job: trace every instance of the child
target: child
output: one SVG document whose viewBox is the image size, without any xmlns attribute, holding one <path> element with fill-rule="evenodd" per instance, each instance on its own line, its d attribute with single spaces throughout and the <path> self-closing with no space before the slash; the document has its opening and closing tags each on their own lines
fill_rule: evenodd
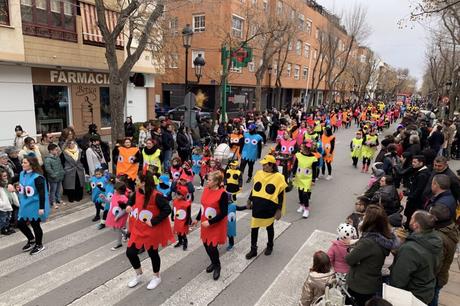
<svg viewBox="0 0 460 306">
<path fill-rule="evenodd" d="M 359 196 L 355 204 L 355 211 L 347 217 L 347 223 L 351 225 L 355 228 L 356 234 L 357 232 L 359 237 L 359 226 L 362 221 L 364 217 L 364 213 L 366 209 L 370 202 L 370 200 L 364 196 Z"/>
<path fill-rule="evenodd" d="M 351 240 L 357 239 L 356 229 L 352 225 L 345 223 L 341 223 L 337 229 L 338 236 L 337 240 L 332 241 L 332 244 L 327 253 L 327 254 L 336 273 L 336 279 L 341 285 L 345 285 L 346 281 L 346 275 L 349 271 L 349 267 L 345 260 L 345 257 L 348 253 L 348 249 L 351 244 Z"/>
<path fill-rule="evenodd" d="M 179 186 L 176 191 L 176 196 L 173 202 L 173 214 L 171 215 L 174 222 L 174 232 L 178 237 L 178 241 L 174 247 L 176 248 L 182 245 L 184 251 L 187 250 L 188 244 L 187 235 L 189 231 L 189 226 L 191 223 L 191 207 L 192 201 L 187 199 L 188 192 L 187 188 L 182 188 L 182 186 Z"/>
<path fill-rule="evenodd" d="M 240 192 L 242 188 L 242 177 L 241 172 L 238 168 L 238 161 L 235 160 L 229 163 L 229 168 L 226 172 L 224 178 L 224 184 L 226 187 L 226 191 L 231 195 L 230 200 L 230 202 L 236 202 L 236 194 Z"/>
<path fill-rule="evenodd" d="M 103 194 L 104 190 L 107 180 L 104 176 L 104 170 L 100 168 L 99 168 L 95 170 L 94 176 L 90 178 L 90 183 L 92 190 L 91 194 L 91 198 L 95 206 L 96 211 L 96 215 L 95 216 L 91 221 L 96 222 L 100 220 L 100 211 L 104 208 L 102 207 L 103 199 L 99 195 Z"/>
<path fill-rule="evenodd" d="M 167 199 L 170 200 L 171 198 L 171 184 L 170 179 L 168 175 L 161 175 L 159 178 L 159 182 L 156 189 Z"/>
<path fill-rule="evenodd" d="M 195 147 L 192 152 L 192 170 L 194 174 L 195 175 L 199 175 L 202 165 L 202 156 L 203 152 L 201 148 L 197 147 Z"/>
<path fill-rule="evenodd" d="M 351 155 L 353 163 L 353 167 L 357 168 L 358 162 L 361 157 L 362 148 L 363 140 L 362 136 L 363 136 L 361 131 L 357 131 L 356 133 L 356 137 L 352 139 L 351 143 L 350 144 Z"/>
<path fill-rule="evenodd" d="M 19 202 L 16 192 L 8 192 L 8 180 L 9 176 L 7 171 L 2 169 L 0 172 L 0 233 L 3 235 L 10 235 L 16 232 L 10 228 L 10 223 L 11 215 L 13 210 L 13 206 L 19 207 Z"/>
<path fill-rule="evenodd" d="M 328 256 L 325 252 L 321 251 L 314 252 L 313 260 L 313 264 L 307 279 L 304 284 L 302 290 L 301 299 L 300 297 L 299 305 L 304 306 L 312 305 L 317 299 L 325 293 L 326 286 L 334 282 L 334 272 L 331 268 L 331 264 L 330 260 Z"/>
<path fill-rule="evenodd" d="M 196 190 L 202 190 L 204 185 L 206 175 L 209 173 L 209 162 L 211 158 L 212 155 L 210 150 L 209 150 L 206 146 L 203 152 L 203 155 L 200 172 L 200 181 L 201 179 L 200 186 L 196 188 L 198 189 Z"/>
<path fill-rule="evenodd" d="M 61 161 L 59 157 L 60 151 L 59 147 L 56 144 L 52 143 L 48 145 L 49 155 L 45 157 L 44 165 L 46 173 L 47 180 L 49 184 L 50 190 L 49 194 L 50 196 L 50 205 L 57 209 L 61 202 L 61 188 L 65 173 Z"/>
<path fill-rule="evenodd" d="M 244 210 L 247 208 L 244 206 L 237 206 L 236 204 L 236 200 L 233 200 L 233 195 L 230 193 L 228 193 L 229 197 L 228 214 L 227 233 L 228 241 L 227 251 L 229 251 L 233 249 L 234 243 L 234 238 L 236 235 L 236 212 L 239 211 Z"/>
<path fill-rule="evenodd" d="M 179 189 L 183 189 L 187 191 L 186 198 L 186 200 L 189 200 L 193 202 L 194 198 L 194 192 L 195 190 L 191 180 L 190 172 L 189 174 L 184 171 L 181 175 L 178 181 L 172 183 L 171 188 L 171 192 L 175 192 L 177 194 Z"/>
<path fill-rule="evenodd" d="M 176 156 L 171 159 L 171 166 L 169 170 L 170 174 L 170 176 L 173 182 L 177 182 L 179 179 L 182 173 L 182 162 L 180 158 L 181 157 Z"/>
<path fill-rule="evenodd" d="M 111 199 L 109 213 L 107 217 L 106 225 L 112 228 L 117 231 L 117 238 L 115 246 L 110 249 L 112 250 L 116 250 L 122 247 L 122 238 L 126 234 L 123 229 L 125 227 L 128 216 L 125 209 L 126 209 L 128 198 L 126 195 L 127 191 L 126 183 L 122 182 L 117 182 L 114 187 L 115 191 Z"/>
<path fill-rule="evenodd" d="M 116 178 L 114 175 L 110 174 L 106 176 L 107 181 L 105 187 L 101 189 L 102 192 L 99 197 L 102 201 L 103 209 L 103 215 L 97 228 L 98 229 L 100 230 L 105 228 L 105 225 L 106 221 L 110 208 L 111 201 L 113 196 L 115 192 L 115 190 L 114 186 L 116 182 Z"/>
</svg>

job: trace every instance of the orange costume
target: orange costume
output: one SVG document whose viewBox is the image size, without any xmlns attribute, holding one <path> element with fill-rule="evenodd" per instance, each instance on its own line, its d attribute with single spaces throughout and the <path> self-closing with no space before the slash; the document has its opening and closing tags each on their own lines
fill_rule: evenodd
<svg viewBox="0 0 460 306">
<path fill-rule="evenodd" d="M 322 144 L 324 151 L 325 155 L 324 156 L 324 161 L 328 163 L 331 163 L 333 160 L 334 155 L 332 151 L 331 153 L 332 147 L 331 143 L 334 138 L 336 137 L 334 135 L 328 136 L 327 136 L 324 134 L 323 133 L 321 140 L 322 140 Z"/>
<path fill-rule="evenodd" d="M 221 198 L 222 194 L 226 192 L 224 188 L 220 188 L 217 190 L 212 190 L 208 188 L 205 188 L 202 195 L 201 200 L 202 205 L 201 208 L 201 222 L 205 221 L 210 220 L 221 214 L 219 203 Z M 205 227 L 201 226 L 201 238 L 204 244 L 209 245 L 216 246 L 220 244 L 225 244 L 227 239 L 227 226 L 228 218 L 226 217 L 214 224 L 210 224 L 209 227 Z"/>
<path fill-rule="evenodd" d="M 243 138 L 243 135 L 241 134 L 236 134 L 232 133 L 230 136 L 230 148 L 233 153 L 234 153 L 234 157 L 236 157 L 236 159 L 240 159 L 240 155 L 241 145 L 240 147 L 241 138 Z"/>
<path fill-rule="evenodd" d="M 138 148 L 134 147 L 127 148 L 123 147 L 119 147 L 119 155 L 117 163 L 117 167 L 116 172 L 117 176 L 122 175 L 127 175 L 130 179 L 135 180 L 137 177 L 139 169 L 139 164 L 137 160 L 136 161 L 136 156 L 139 152 Z"/>
<path fill-rule="evenodd" d="M 337 116 L 336 114 L 332 114 L 330 120 L 331 126 L 337 126 Z"/>
</svg>

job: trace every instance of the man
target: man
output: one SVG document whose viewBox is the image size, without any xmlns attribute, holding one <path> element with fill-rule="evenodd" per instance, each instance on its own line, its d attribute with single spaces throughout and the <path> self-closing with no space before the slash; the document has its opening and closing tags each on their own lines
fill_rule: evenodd
<svg viewBox="0 0 460 306">
<path fill-rule="evenodd" d="M 459 241 L 459 232 L 450 215 L 450 212 L 447 206 L 438 204 L 434 204 L 429 211 L 432 215 L 436 217 L 435 229 L 442 240 L 443 246 L 443 254 L 440 269 L 436 276 L 436 283 L 434 297 L 429 306 L 438 306 L 439 292 L 448 282 L 450 265 L 452 264 L 457 244 Z"/>
<path fill-rule="evenodd" d="M 447 175 L 450 180 L 450 190 L 456 201 L 460 201 L 460 180 L 449 167 L 446 158 L 442 156 L 439 156 L 435 158 L 433 165 L 433 171 L 426 186 L 423 194 L 425 200 L 429 200 L 432 196 L 431 187 L 431 183 L 435 175 L 442 174 Z"/>
<path fill-rule="evenodd" d="M 438 156 L 442 155 L 441 152 L 442 146 L 445 140 L 442 132 L 442 127 L 441 125 L 437 125 L 434 129 L 430 136 L 429 136 L 427 140 L 430 147 L 430 148 L 434 150 Z"/>
<path fill-rule="evenodd" d="M 164 171 L 169 171 L 170 166 L 170 162 L 174 148 L 174 143 L 173 133 L 172 135 L 173 128 L 171 124 L 167 124 L 165 119 L 161 122 L 161 139 L 162 145 L 163 159 L 163 163 Z"/>
<path fill-rule="evenodd" d="M 408 218 L 404 227 L 409 228 L 409 224 L 412 215 L 416 210 L 424 208 L 423 197 L 422 198 L 423 191 L 429 179 L 430 173 L 428 169 L 425 165 L 425 160 L 424 156 L 420 155 L 415 155 L 412 160 L 413 176 L 410 181 L 409 190 L 407 194 L 407 203 L 404 211 L 404 215 Z"/>
<path fill-rule="evenodd" d="M 50 154 L 48 150 L 48 145 L 52 143 L 53 143 L 53 136 L 51 132 L 43 132 L 41 136 L 40 142 L 38 146 L 40 153 L 43 159 L 46 159 L 44 158 L 50 155 Z"/>
<path fill-rule="evenodd" d="M 425 208 L 428 212 L 433 205 L 443 205 L 449 208 L 450 215 L 451 219 L 455 221 L 457 203 L 450 190 L 450 180 L 448 176 L 444 174 L 436 174 L 433 178 L 431 185 L 431 189 L 433 195 L 427 203 Z"/>
<path fill-rule="evenodd" d="M 29 136 L 27 132 L 26 133 L 20 125 L 17 125 L 15 128 L 15 137 L 13 145 L 14 146 L 19 150 L 22 150 L 24 146 L 24 140 Z"/>
<path fill-rule="evenodd" d="M 390 284 L 395 287 L 409 291 L 426 304 L 430 303 L 434 297 L 436 281 L 436 276 L 441 262 L 443 246 L 442 240 L 434 229 L 435 223 L 435 217 L 425 211 L 418 210 L 412 216 L 410 222 L 410 226 L 413 231 L 406 239 L 406 241 L 400 248 L 396 256 L 391 269 L 391 279 Z"/>
<path fill-rule="evenodd" d="M 255 161 L 260 158 L 262 149 L 262 143 L 263 139 L 260 135 L 256 133 L 256 124 L 249 124 L 249 132 L 244 133 L 244 139 L 243 143 L 241 164 L 240 168 L 241 172 L 241 175 L 243 175 L 245 170 L 246 165 L 249 165 L 248 174 L 248 178 L 246 183 L 250 183 L 253 173 L 253 169 Z"/>
<path fill-rule="evenodd" d="M 285 201 L 286 199 L 285 190 L 287 186 L 283 175 L 277 172 L 276 159 L 271 155 L 266 155 L 261 162 L 263 170 L 258 170 L 254 178 L 254 184 L 247 204 L 248 208 L 252 208 L 251 231 L 251 248 L 250 252 L 246 254 L 246 259 L 250 259 L 257 256 L 257 248 L 258 232 L 260 227 L 266 227 L 268 238 L 267 247 L 264 254 L 268 256 L 272 253 L 274 240 L 274 223 L 275 217 L 278 221 L 285 210 Z"/>
</svg>

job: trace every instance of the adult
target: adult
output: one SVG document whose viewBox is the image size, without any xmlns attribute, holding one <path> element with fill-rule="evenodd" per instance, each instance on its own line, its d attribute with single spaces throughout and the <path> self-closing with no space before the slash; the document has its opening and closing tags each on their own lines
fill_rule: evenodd
<svg viewBox="0 0 460 306">
<path fill-rule="evenodd" d="M 150 138 L 151 139 L 147 139 L 145 143 L 146 145 L 145 147 L 141 149 L 141 153 L 140 155 L 141 159 L 140 164 L 142 165 L 143 173 L 145 174 L 147 170 L 148 170 L 153 167 L 156 167 L 158 173 L 162 173 L 161 161 L 160 158 L 161 154 L 161 150 L 159 145 L 154 143 L 154 140 Z"/>
<path fill-rule="evenodd" d="M 63 129 L 59 138 L 59 148 L 60 146 L 61 150 L 64 150 L 64 147 L 71 141 L 76 141 L 76 135 L 74 130 L 72 127 L 68 127 L 64 129 Z"/>
<path fill-rule="evenodd" d="M 448 283 L 449 275 L 449 270 L 454 258 L 457 245 L 459 241 L 459 231 L 452 219 L 448 207 L 443 205 L 436 204 L 430 208 L 429 213 L 436 217 L 435 230 L 439 235 L 443 243 L 443 255 L 439 271 L 436 276 L 436 283 L 434 297 L 429 306 L 437 306 L 439 297 L 440 290 Z"/>
<path fill-rule="evenodd" d="M 458 201 L 460 200 L 460 180 L 452 170 L 450 169 L 446 158 L 442 156 L 439 156 L 434 159 L 433 166 L 433 170 L 424 191 L 424 200 L 426 201 L 432 197 L 431 187 L 431 183 L 434 177 L 439 174 L 443 174 L 448 176 L 450 180 L 450 190 L 455 199 Z"/>
<path fill-rule="evenodd" d="M 46 220 L 50 210 L 48 192 L 45 179 L 40 165 L 36 156 L 30 155 L 26 155 L 22 161 L 23 170 L 20 175 L 19 184 L 20 188 L 19 197 L 18 227 L 27 239 L 27 244 L 21 249 L 25 252 L 30 251 L 30 255 L 34 255 L 39 253 L 44 249 L 43 242 L 43 232 L 41 226 L 41 222 Z M 28 226 L 29 222 L 34 232 L 33 233 Z"/>
<path fill-rule="evenodd" d="M 384 208 L 385 212 L 389 216 L 399 211 L 400 206 L 401 208 L 399 195 L 393 183 L 393 177 L 389 175 L 384 175 L 380 180 L 380 188 L 376 191 L 371 199 L 371 203 L 379 205 Z"/>
<path fill-rule="evenodd" d="M 389 144 L 387 147 L 387 153 L 385 153 L 383 160 L 383 168 L 382 168 L 385 172 L 386 176 L 387 175 L 393 176 L 395 179 L 398 173 L 401 169 L 401 163 L 398 156 L 397 155 L 397 148 L 395 144 Z"/>
<path fill-rule="evenodd" d="M 25 155 L 33 154 L 36 156 L 40 166 L 43 166 L 43 160 L 40 152 L 35 140 L 31 137 L 28 137 L 24 139 L 24 146 L 20 152 L 19 153 L 19 157 L 21 162 Z"/>
<path fill-rule="evenodd" d="M 248 166 L 248 175 L 247 184 L 251 181 L 253 173 L 253 169 L 255 161 L 260 158 L 262 149 L 262 143 L 263 139 L 260 135 L 256 133 L 256 124 L 250 124 L 248 132 L 244 133 L 244 139 L 243 143 L 241 165 L 240 167 L 242 175 L 243 175 L 247 164 Z"/>
<path fill-rule="evenodd" d="M 122 145 L 118 149 L 118 155 L 116 171 L 116 176 L 127 175 L 127 184 L 131 191 L 135 189 L 135 182 L 137 178 L 138 174 L 139 166 L 139 161 L 141 160 L 141 156 L 138 147 L 132 146 L 132 142 L 130 138 L 126 137 L 123 141 Z"/>
<path fill-rule="evenodd" d="M 191 152 L 192 144 L 187 136 L 185 132 L 185 128 L 184 126 L 180 126 L 178 130 L 177 137 L 177 148 L 178 154 L 182 161 L 189 161 L 191 158 Z"/>
<path fill-rule="evenodd" d="M 433 179 L 431 184 L 431 188 L 433 196 L 429 200 L 425 206 L 425 210 L 429 211 L 432 206 L 438 204 L 446 206 L 449 210 L 451 219 L 455 221 L 456 214 L 457 202 L 453 196 L 450 190 L 450 180 L 448 176 L 444 174 L 438 174 L 433 177 Z"/>
<path fill-rule="evenodd" d="M 209 273 L 213 272 L 213 279 L 216 280 L 220 278 L 221 265 L 219 257 L 218 245 L 226 244 L 227 234 L 227 226 L 228 220 L 227 216 L 228 210 L 228 196 L 222 185 L 223 181 L 223 174 L 219 171 L 208 173 L 208 182 L 201 197 L 202 211 L 200 211 L 201 227 L 201 238 L 207 253 L 212 263 L 206 268 L 206 272 Z"/>
<path fill-rule="evenodd" d="M 163 157 L 163 166 L 166 172 L 167 171 L 168 171 L 170 167 L 170 160 L 171 160 L 174 148 L 173 127 L 171 124 L 167 124 L 165 119 L 161 123 L 161 141 Z"/>
<path fill-rule="evenodd" d="M 397 247 L 397 241 L 395 236 L 391 232 L 388 218 L 383 208 L 375 205 L 369 205 L 366 210 L 361 227 L 362 235 L 345 259 L 350 268 L 347 278 L 348 291 L 359 306 L 364 306 L 367 301 L 373 297 L 382 285 L 381 270 L 385 260 L 386 256 L 388 256 L 391 250 Z"/>
<path fill-rule="evenodd" d="M 429 179 L 430 173 L 429 169 L 425 165 L 425 160 L 424 156 L 420 155 L 415 155 L 412 160 L 412 167 L 414 171 L 413 177 L 411 179 L 408 193 L 407 194 L 407 203 L 404 212 L 404 214 L 407 218 L 405 226 L 409 229 L 409 225 L 411 218 L 412 214 L 419 209 L 423 209 L 423 191 Z"/>
<path fill-rule="evenodd" d="M 133 117 L 129 116 L 126 119 L 125 123 L 124 121 L 124 127 L 125 137 L 132 139 L 134 137 L 136 130 L 136 129 L 132 120 L 132 118 Z"/>
<path fill-rule="evenodd" d="M 408 152 L 413 156 L 421 154 L 422 149 L 420 143 L 420 137 L 417 135 L 413 134 L 409 136 L 409 145 L 407 149 L 404 151 Z"/>
<path fill-rule="evenodd" d="M 11 165 L 9 164 L 8 160 L 8 156 L 5 152 L 1 152 L 0 150 L 0 169 L 2 169 L 8 173 L 9 178 L 13 177 L 15 174 L 13 169 Z"/>
<path fill-rule="evenodd" d="M 287 185 L 284 176 L 277 171 L 276 159 L 271 155 L 266 155 L 260 162 L 262 165 L 262 170 L 257 171 L 255 176 L 252 190 L 247 203 L 248 208 L 252 208 L 251 231 L 251 250 L 246 255 L 246 259 L 250 259 L 257 256 L 257 246 L 259 227 L 265 227 L 267 231 L 268 240 L 266 249 L 264 253 L 267 256 L 272 254 L 274 243 L 274 223 L 275 219 L 279 220 L 286 209 L 285 203 L 286 197 L 285 193 Z"/>
<path fill-rule="evenodd" d="M 8 163 L 10 166 L 12 170 L 13 168 L 14 175 L 11 179 L 10 177 L 10 182 L 13 183 L 17 182 L 19 179 L 19 175 L 22 170 L 22 166 L 21 162 L 19 158 L 19 152 L 20 150 L 13 146 L 8 146 L 10 147 L 5 148 L 5 152 L 8 156 Z"/>
<path fill-rule="evenodd" d="M 38 143 L 38 148 L 40 152 L 41 156 L 43 160 L 48 156 L 50 155 L 49 151 L 48 150 L 48 145 L 52 143 L 53 143 L 53 134 L 50 132 L 43 132 L 41 136 L 39 144 Z"/>
<path fill-rule="evenodd" d="M 88 164 L 88 174 L 92 177 L 96 169 L 100 168 L 106 170 L 108 169 L 108 164 L 106 161 L 102 150 L 100 137 L 97 135 L 92 135 L 90 138 L 90 144 L 85 153 L 86 157 L 86 160 Z"/>
<path fill-rule="evenodd" d="M 81 149 L 79 149 L 75 141 L 69 141 L 64 147 L 63 153 L 61 154 L 61 158 L 64 168 L 65 173 L 64 177 L 63 186 L 64 192 L 67 196 L 70 203 L 75 202 L 81 201 L 83 197 L 83 190 L 85 182 L 85 172 L 84 167 L 81 161 L 82 153 Z"/>
<path fill-rule="evenodd" d="M 28 133 L 24 131 L 22 127 L 19 125 L 18 124 L 15 128 L 15 136 L 13 144 L 14 148 L 15 146 L 18 150 L 22 150 L 22 149 L 24 146 L 24 142 L 25 138 L 29 137 Z"/>
<path fill-rule="evenodd" d="M 444 136 L 442 132 L 442 127 L 441 125 L 437 125 L 433 130 L 427 140 L 430 147 L 430 148 L 434 150 L 438 156 L 442 156 L 442 147 L 445 141 Z"/>
<path fill-rule="evenodd" d="M 128 287 L 132 288 L 138 285 L 141 280 L 143 273 L 138 253 L 142 249 L 146 250 L 151 260 L 154 275 L 146 288 L 150 290 L 155 288 L 162 282 L 159 274 L 161 261 L 158 250 L 160 246 L 165 247 L 171 242 L 175 242 L 170 222 L 168 217 L 171 213 L 171 208 L 167 199 L 162 196 L 159 192 L 155 190 L 155 184 L 153 174 L 149 172 L 144 176 L 140 176 L 140 184 L 135 193 L 133 193 L 128 202 L 126 212 L 130 214 L 129 220 L 130 228 L 130 237 L 126 251 L 126 255 L 137 275 L 128 282 Z"/>
<path fill-rule="evenodd" d="M 395 287 L 409 291 L 416 297 L 426 304 L 430 303 L 433 299 L 435 291 L 436 279 L 436 275 L 441 262 L 442 250 L 443 246 L 442 241 L 438 234 L 434 231 L 435 221 L 435 217 L 426 211 L 418 210 L 411 216 L 410 225 L 413 232 L 407 237 L 404 244 L 402 244 L 394 260 L 391 270 L 391 279 L 390 284 Z"/>
</svg>

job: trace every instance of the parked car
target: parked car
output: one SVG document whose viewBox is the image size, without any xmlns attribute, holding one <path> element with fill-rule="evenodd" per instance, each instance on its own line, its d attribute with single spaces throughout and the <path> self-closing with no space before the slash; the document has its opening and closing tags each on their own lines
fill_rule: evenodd
<svg viewBox="0 0 460 306">
<path fill-rule="evenodd" d="M 172 109 L 167 112 L 168 117 L 172 120 L 175 121 L 180 121 L 183 119 L 185 112 L 185 106 L 179 106 L 177 107 Z M 212 117 L 211 113 L 209 112 L 203 111 L 198 107 L 195 106 L 193 109 L 198 112 L 198 117 L 201 119 L 207 119 Z"/>
<path fill-rule="evenodd" d="M 157 118 L 161 116 L 165 116 L 167 115 L 170 108 L 167 106 L 161 105 L 163 104 L 156 103 L 155 106 L 155 113 Z"/>
</svg>

